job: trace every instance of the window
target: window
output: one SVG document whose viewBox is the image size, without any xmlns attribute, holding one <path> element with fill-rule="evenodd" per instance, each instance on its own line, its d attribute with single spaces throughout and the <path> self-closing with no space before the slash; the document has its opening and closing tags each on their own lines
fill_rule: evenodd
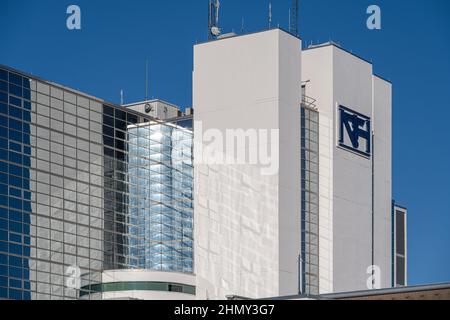
<svg viewBox="0 0 450 320">
<path fill-rule="evenodd" d="M 396 215 L 396 246 L 397 250 L 396 250 L 398 255 L 405 255 L 405 220 L 404 213 L 400 211 L 397 210 Z"/>
<path fill-rule="evenodd" d="M 0 69 L 0 79 L 7 81 L 8 81 L 8 72 L 6 70 Z"/>
<path fill-rule="evenodd" d="M 394 210 L 395 218 L 393 222 L 395 230 L 394 237 L 395 252 L 395 256 L 393 257 L 395 270 L 393 276 L 395 276 L 395 286 L 404 286 L 407 284 L 406 273 L 406 209 L 395 208 Z"/>
<path fill-rule="evenodd" d="M 169 291 L 174 292 L 179 292 L 179 293 L 183 292 L 183 287 L 179 285 L 169 284 Z"/>
</svg>

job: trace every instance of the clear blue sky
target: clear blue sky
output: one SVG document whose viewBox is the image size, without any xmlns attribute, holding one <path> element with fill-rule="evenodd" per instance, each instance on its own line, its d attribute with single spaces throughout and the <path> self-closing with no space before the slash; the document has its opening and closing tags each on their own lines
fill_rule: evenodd
<svg viewBox="0 0 450 320">
<path fill-rule="evenodd" d="M 450 281 L 450 82 L 450 0 L 345 0 L 301 0 L 300 30 L 302 39 L 308 44 L 333 40 L 350 50 L 374 62 L 375 72 L 391 80 L 394 87 L 394 198 L 409 209 L 409 276 L 410 284 Z M 150 96 L 161 98 L 183 106 L 191 106 L 192 44 L 206 39 L 207 11 L 207 0 L 184 1 L 180 0 L 165 1 L 47 0 L 0 0 L 0 63 L 22 70 L 114 102 L 119 102 L 120 88 L 125 90 L 125 102 L 132 102 L 145 97 L 144 70 L 146 56 L 151 60 Z M 222 0 L 221 25 L 227 31 L 240 31 L 243 16 L 246 31 L 258 31 L 267 26 L 268 0 Z M 66 7 L 71 4 L 78 4 L 82 11 L 82 31 L 70 31 L 66 29 Z M 382 31 L 369 31 L 365 26 L 367 16 L 365 12 L 369 4 L 378 4 L 382 11 Z M 273 0 L 273 22 L 287 29 L 290 0 Z"/>
</svg>

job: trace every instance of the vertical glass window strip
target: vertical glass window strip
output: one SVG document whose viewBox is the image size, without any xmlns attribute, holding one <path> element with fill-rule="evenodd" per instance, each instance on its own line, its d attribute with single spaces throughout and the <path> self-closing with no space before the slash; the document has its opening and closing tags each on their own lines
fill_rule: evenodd
<svg viewBox="0 0 450 320">
<path fill-rule="evenodd" d="M 129 171 L 130 177 L 135 177 L 137 193 L 136 207 L 130 207 L 130 218 L 140 223 L 139 233 L 128 232 L 136 248 L 129 257 L 132 267 L 156 270 L 184 272 L 192 272 L 193 268 L 192 239 L 192 181 L 193 177 L 192 156 L 192 132 L 179 127 L 157 123 L 146 123 L 141 125 L 129 127 L 129 132 L 134 138 L 130 138 Z"/>
<path fill-rule="evenodd" d="M 395 274 L 396 282 L 396 286 L 406 286 L 406 213 L 401 210 L 395 209 L 395 262 L 396 270 Z"/>
<path fill-rule="evenodd" d="M 319 183 L 318 161 L 319 157 L 318 124 L 319 113 L 303 105 L 301 108 L 301 203 L 301 245 L 300 268 L 300 288 L 301 294 L 314 295 L 319 295 L 319 192 Z"/>
</svg>

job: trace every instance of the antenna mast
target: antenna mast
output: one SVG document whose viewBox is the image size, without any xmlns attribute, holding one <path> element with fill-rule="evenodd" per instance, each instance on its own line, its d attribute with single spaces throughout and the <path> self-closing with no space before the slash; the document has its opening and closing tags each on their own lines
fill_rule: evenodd
<svg viewBox="0 0 450 320">
<path fill-rule="evenodd" d="M 209 14 L 208 27 L 208 39 L 211 40 L 218 37 L 221 33 L 221 31 L 219 27 L 219 19 L 220 1 L 218 0 L 209 0 L 208 9 Z"/>
<path fill-rule="evenodd" d="M 272 2 L 269 2 L 269 14 L 268 19 L 269 25 L 269 29 L 271 29 L 272 23 Z"/>
<path fill-rule="evenodd" d="M 148 89 L 149 77 L 148 72 L 149 74 L 149 64 L 148 59 L 146 59 L 145 80 L 145 101 L 149 100 L 148 99 Z"/>
<path fill-rule="evenodd" d="M 298 29 L 298 24 L 299 4 L 299 0 L 292 0 L 292 7 L 290 11 L 290 24 L 289 29 L 290 33 L 296 36 L 300 35 L 299 34 Z"/>
</svg>

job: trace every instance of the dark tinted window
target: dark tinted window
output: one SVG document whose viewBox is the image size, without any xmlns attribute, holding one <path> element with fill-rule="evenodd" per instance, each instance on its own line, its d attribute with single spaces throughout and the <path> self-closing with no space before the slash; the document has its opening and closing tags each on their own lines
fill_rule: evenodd
<svg viewBox="0 0 450 320">
<path fill-rule="evenodd" d="M 23 82 L 23 81 L 22 77 L 18 75 L 13 73 L 9 73 L 9 82 L 15 84 L 19 86 L 22 86 Z"/>
<path fill-rule="evenodd" d="M 396 215 L 396 242 L 397 254 L 404 255 L 405 255 L 405 217 L 403 212 L 397 210 Z"/>
<path fill-rule="evenodd" d="M 120 119 L 126 121 L 126 118 L 127 114 L 123 111 L 119 109 L 116 109 L 115 111 L 115 115 L 116 119 Z"/>
<path fill-rule="evenodd" d="M 396 258 L 397 268 L 397 272 L 396 276 L 397 280 L 397 285 L 401 285 L 401 286 L 405 285 L 405 259 L 402 257 L 398 257 Z"/>
<path fill-rule="evenodd" d="M 103 109 L 104 114 L 111 115 L 109 116 L 114 116 L 114 109 L 111 107 L 105 105 L 104 104 Z"/>
<path fill-rule="evenodd" d="M 106 116 L 105 114 L 103 117 L 103 123 L 109 126 L 114 127 L 114 118 Z"/>
<path fill-rule="evenodd" d="M 0 81 L 0 90 L 7 91 L 7 89 L 8 87 L 6 82 Z"/>
<path fill-rule="evenodd" d="M 0 69 L 0 79 L 7 81 L 8 79 L 8 75 L 7 71 L 6 71 L 2 69 Z"/>
<path fill-rule="evenodd" d="M 11 94 L 21 97 L 22 95 L 22 87 L 16 86 L 18 85 L 10 84 L 9 87 L 10 94 Z"/>
<path fill-rule="evenodd" d="M 6 93 L 0 92 L 0 102 L 3 102 L 8 103 L 8 95 Z"/>
<path fill-rule="evenodd" d="M 22 105 L 22 100 L 15 97 L 10 96 L 10 104 L 16 106 L 21 107 Z"/>
<path fill-rule="evenodd" d="M 169 291 L 174 292 L 183 292 L 183 290 L 182 286 L 177 285 L 169 284 Z"/>
<path fill-rule="evenodd" d="M 131 124 L 136 124 L 138 121 L 138 117 L 136 115 L 128 114 L 128 123 Z"/>
</svg>

